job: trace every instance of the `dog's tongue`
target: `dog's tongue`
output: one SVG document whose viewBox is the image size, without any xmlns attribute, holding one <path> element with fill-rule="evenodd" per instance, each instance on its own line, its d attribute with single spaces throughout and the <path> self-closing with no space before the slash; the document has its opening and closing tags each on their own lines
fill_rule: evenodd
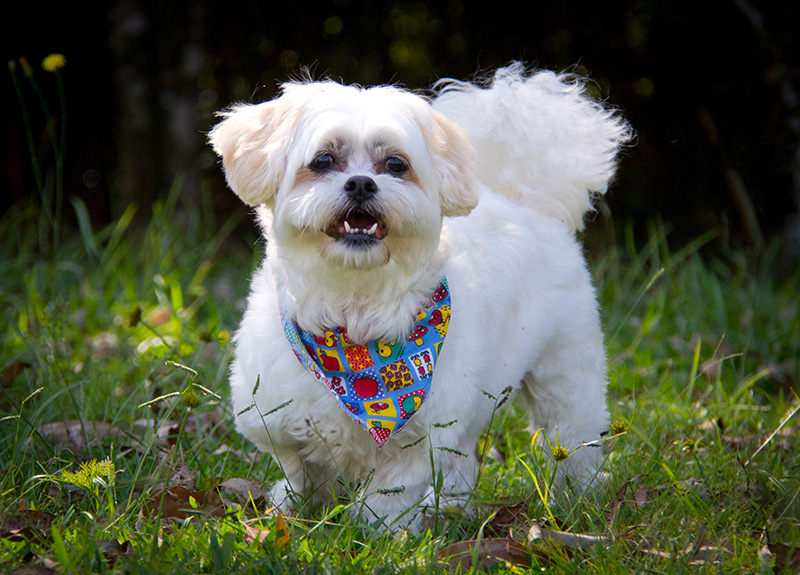
<svg viewBox="0 0 800 575">
<path fill-rule="evenodd" d="M 376 218 L 366 213 L 354 213 L 346 216 L 344 219 L 348 224 L 351 229 L 359 229 L 368 230 L 377 223 Z"/>
</svg>

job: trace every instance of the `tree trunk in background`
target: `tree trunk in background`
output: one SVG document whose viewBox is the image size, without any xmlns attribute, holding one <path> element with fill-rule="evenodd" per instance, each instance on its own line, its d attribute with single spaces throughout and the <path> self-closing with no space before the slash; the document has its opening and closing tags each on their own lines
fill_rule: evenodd
<svg viewBox="0 0 800 575">
<path fill-rule="evenodd" d="M 786 216 L 784 235 L 786 249 L 793 260 L 800 254 L 800 94 L 795 83 L 797 78 L 797 62 L 793 60 L 797 55 L 792 48 L 795 41 L 794 35 L 778 35 L 777 40 L 767 31 L 767 16 L 746 0 L 734 0 L 734 4 L 750 24 L 765 53 L 769 55 L 771 60 L 771 68 L 765 72 L 765 80 L 777 86 L 781 104 L 785 111 L 787 120 L 787 151 L 790 156 L 787 160 L 790 175 L 791 195 L 794 201 L 794 211 Z"/>
<path fill-rule="evenodd" d="M 181 183 L 180 204 L 193 207 L 198 205 L 201 177 L 198 161 L 204 147 L 204 139 L 196 114 L 199 90 L 197 81 L 206 69 L 207 2 L 141 3 L 130 0 L 117 0 L 109 13 L 109 44 L 113 60 L 116 101 L 116 132 L 118 156 L 118 174 L 116 184 L 122 206 L 134 201 L 141 206 L 149 206 L 156 198 L 161 197 L 176 183 Z"/>
<path fill-rule="evenodd" d="M 134 202 L 142 206 L 150 205 L 157 195 L 154 140 L 153 77 L 149 74 L 148 39 L 151 24 L 143 7 L 135 2 L 122 0 L 115 3 L 110 14 L 109 43 L 112 56 L 114 76 L 113 80 L 116 99 L 115 129 L 118 159 L 116 188 L 121 194 L 121 205 Z"/>
</svg>

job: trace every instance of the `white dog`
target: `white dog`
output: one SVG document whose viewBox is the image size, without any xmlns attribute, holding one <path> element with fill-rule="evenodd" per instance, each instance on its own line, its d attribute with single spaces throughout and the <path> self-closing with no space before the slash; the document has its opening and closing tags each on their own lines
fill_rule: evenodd
<svg viewBox="0 0 800 575">
<path fill-rule="evenodd" d="M 615 153 L 630 138 L 626 122 L 586 97 L 580 80 L 547 72 L 528 74 L 517 64 L 498 71 L 488 87 L 453 81 L 440 82 L 434 102 L 395 87 L 360 88 L 329 82 L 287 83 L 279 97 L 263 104 L 233 106 L 209 135 L 213 148 L 220 155 L 229 186 L 258 212 L 268 248 L 265 260 L 253 279 L 246 312 L 235 338 L 236 354 L 230 375 L 237 430 L 275 458 L 287 477 L 270 492 L 279 505 L 293 492 L 313 501 L 324 501 L 345 485 L 359 485 L 363 511 L 390 524 L 435 502 L 462 502 L 473 488 L 477 470 L 477 440 L 509 387 L 522 390 L 533 424 L 569 450 L 600 439 L 609 422 L 605 402 L 605 354 L 595 294 L 575 232 L 581 229 L 593 195 L 604 193 L 615 169 Z M 602 461 L 602 449 L 594 445 L 575 450 L 559 467 L 580 483 L 592 479 Z"/>
</svg>

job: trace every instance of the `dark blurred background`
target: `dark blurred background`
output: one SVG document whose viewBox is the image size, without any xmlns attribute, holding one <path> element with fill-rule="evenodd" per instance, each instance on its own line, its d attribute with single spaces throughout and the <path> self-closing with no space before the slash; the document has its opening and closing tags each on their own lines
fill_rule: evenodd
<svg viewBox="0 0 800 575">
<path fill-rule="evenodd" d="M 277 85 L 307 65 L 316 76 L 364 84 L 393 82 L 422 89 L 441 77 L 467 78 L 518 59 L 539 67 L 577 72 L 593 78 L 592 92 L 621 110 L 637 132 L 636 144 L 624 152 L 619 175 L 607 200 L 615 222 L 633 221 L 638 232 L 653 218 L 668 222 L 671 242 L 681 243 L 714 229 L 719 243 L 756 250 L 766 242 L 782 241 L 785 248 L 800 253 L 800 61 L 797 43 L 798 3 L 781 0 L 722 0 L 688 1 L 628 0 L 594 3 L 571 1 L 518 3 L 447 0 L 439 2 L 334 0 L 310 2 L 143 2 L 119 0 L 93 3 L 26 3 L 4 8 L 5 31 L 0 44 L 7 62 L 26 57 L 56 115 L 58 98 L 54 75 L 41 71 L 41 59 L 53 52 L 63 53 L 68 61 L 63 70 L 68 128 L 64 191 L 84 198 L 96 226 L 112 221 L 132 201 L 145 208 L 176 185 L 182 186 L 178 210 L 211 205 L 220 221 L 243 206 L 225 187 L 218 164 L 203 137 L 214 121 L 214 112 L 236 101 L 262 101 L 275 95 Z M 8 73 L 3 87 L 4 101 L 0 211 L 37 194 L 19 105 Z M 44 133 L 45 120 L 23 83 L 36 136 Z M 41 140 L 39 152 L 46 163 L 48 144 Z"/>
</svg>

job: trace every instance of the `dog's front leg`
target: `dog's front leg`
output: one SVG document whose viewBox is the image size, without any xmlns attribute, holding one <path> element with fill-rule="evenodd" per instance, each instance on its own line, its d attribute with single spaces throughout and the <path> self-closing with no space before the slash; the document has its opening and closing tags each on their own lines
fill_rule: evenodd
<svg viewBox="0 0 800 575">
<path fill-rule="evenodd" d="M 447 434 L 432 433 L 431 442 L 425 441 L 402 452 L 403 465 L 388 465 L 373 471 L 360 504 L 353 510 L 370 521 L 381 519 L 387 528 L 419 525 L 422 518 L 450 507 L 468 508 L 475 480 L 477 465 L 474 440 L 463 438 L 458 442 L 451 431 Z M 399 455 L 395 455 L 386 460 L 396 461 Z"/>
<path fill-rule="evenodd" d="M 525 376 L 523 389 L 534 428 L 544 429 L 550 445 L 564 448 L 568 457 L 558 463 L 556 479 L 562 485 L 567 476 L 580 488 L 586 487 L 594 479 L 602 465 L 603 451 L 599 444 L 602 434 L 608 429 L 609 419 L 605 397 L 605 358 L 598 321 L 582 320 L 572 329 L 566 329 L 549 343 L 543 351 L 535 368 Z M 550 448 L 545 446 L 546 453 L 552 456 Z"/>
<path fill-rule="evenodd" d="M 446 508 L 462 508 L 469 511 L 477 473 L 476 439 L 470 436 L 464 436 L 458 440 L 450 433 L 433 433 L 430 448 L 433 454 L 433 469 L 429 472 L 431 476 L 423 505 L 428 515 L 439 513 Z"/>
<path fill-rule="evenodd" d="M 270 490 L 269 495 L 270 504 L 283 511 L 298 510 L 307 506 L 323 504 L 330 500 L 331 488 L 331 473 L 327 468 L 301 459 L 296 451 L 291 449 L 278 449 L 273 456 L 276 462 L 284 473 L 285 477 L 277 482 Z"/>
</svg>

